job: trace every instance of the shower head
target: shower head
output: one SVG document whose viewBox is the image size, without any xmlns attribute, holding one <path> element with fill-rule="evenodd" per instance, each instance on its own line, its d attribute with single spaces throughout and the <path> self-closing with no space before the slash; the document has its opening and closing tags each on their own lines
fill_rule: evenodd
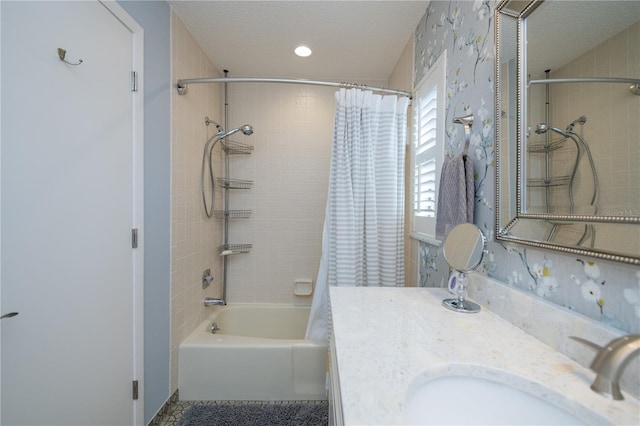
<svg viewBox="0 0 640 426">
<path fill-rule="evenodd" d="M 253 129 L 251 125 L 247 124 L 246 124 L 242 126 L 241 129 L 243 133 L 244 134 L 248 136 L 252 134 L 253 133 Z"/>
<path fill-rule="evenodd" d="M 576 124 L 584 125 L 585 124 L 587 120 L 586 116 L 582 115 L 567 126 L 566 130 L 567 132 L 571 132 Z"/>
<path fill-rule="evenodd" d="M 252 126 L 248 124 L 246 124 L 242 126 L 225 133 L 219 135 L 219 139 L 223 139 L 237 132 L 242 131 L 243 134 L 248 136 L 252 134 L 253 132 Z"/>
<path fill-rule="evenodd" d="M 549 129 L 547 124 L 545 123 L 541 123 L 536 126 L 535 134 L 543 134 L 547 132 L 548 130 Z"/>
</svg>

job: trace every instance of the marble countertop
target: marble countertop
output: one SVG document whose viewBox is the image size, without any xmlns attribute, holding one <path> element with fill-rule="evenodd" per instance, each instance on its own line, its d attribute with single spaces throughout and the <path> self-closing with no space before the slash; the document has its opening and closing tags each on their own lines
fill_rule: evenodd
<svg viewBox="0 0 640 426">
<path fill-rule="evenodd" d="M 429 379 L 449 375 L 466 375 L 482 377 L 507 384 L 533 394 L 561 407 L 588 424 L 638 425 L 640 421 L 640 403 L 633 397 L 625 395 L 625 401 L 613 401 L 591 391 L 590 385 L 595 377 L 594 373 L 483 307 L 482 312 L 475 314 L 456 313 L 441 306 L 441 301 L 452 296 L 444 289 L 363 287 L 330 287 L 330 296 L 344 423 L 348 425 L 382 425 L 403 424 L 404 403 L 412 390 Z"/>
</svg>

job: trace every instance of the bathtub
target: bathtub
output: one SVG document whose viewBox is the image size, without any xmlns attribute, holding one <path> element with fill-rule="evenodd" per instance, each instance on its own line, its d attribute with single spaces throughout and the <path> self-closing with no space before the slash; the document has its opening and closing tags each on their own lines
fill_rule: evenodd
<svg viewBox="0 0 640 426">
<path fill-rule="evenodd" d="M 327 346 L 326 342 L 303 340 L 310 308 L 290 305 L 240 304 L 232 304 L 219 308 L 180 344 L 178 358 L 178 384 L 180 400 L 326 400 L 325 386 Z M 220 329 L 214 335 L 210 332 L 214 321 Z"/>
</svg>

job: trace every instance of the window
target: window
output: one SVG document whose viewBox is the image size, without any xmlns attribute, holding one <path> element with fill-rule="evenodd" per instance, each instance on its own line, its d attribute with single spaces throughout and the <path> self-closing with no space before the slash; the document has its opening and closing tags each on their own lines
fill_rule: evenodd
<svg viewBox="0 0 640 426">
<path fill-rule="evenodd" d="M 414 91 L 413 116 L 413 165 L 414 169 L 413 190 L 413 213 L 412 236 L 421 239 L 435 240 L 435 226 L 437 207 L 437 195 L 444 148 L 444 124 L 446 89 L 446 50 L 442 54 L 416 87 Z"/>
</svg>

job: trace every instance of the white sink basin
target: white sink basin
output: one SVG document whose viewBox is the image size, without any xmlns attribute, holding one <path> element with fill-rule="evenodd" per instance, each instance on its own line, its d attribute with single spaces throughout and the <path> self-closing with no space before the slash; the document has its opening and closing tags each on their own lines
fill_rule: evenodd
<svg viewBox="0 0 640 426">
<path fill-rule="evenodd" d="M 445 376 L 428 381 L 413 390 L 406 401 L 404 413 L 406 424 L 413 425 L 555 425 L 583 425 L 580 420 L 557 407 L 537 397 L 503 384 L 475 377 Z"/>
</svg>

